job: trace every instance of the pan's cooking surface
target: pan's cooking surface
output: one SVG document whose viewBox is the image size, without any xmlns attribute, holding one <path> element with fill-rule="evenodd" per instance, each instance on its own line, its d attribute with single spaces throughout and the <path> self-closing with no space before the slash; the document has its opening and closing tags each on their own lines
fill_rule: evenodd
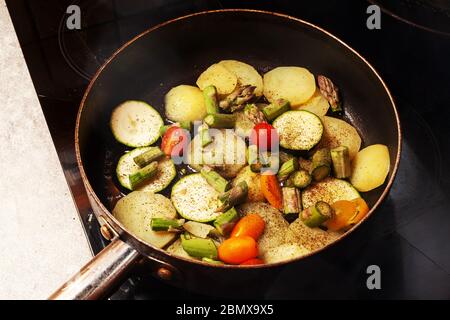
<svg viewBox="0 0 450 320">
<path fill-rule="evenodd" d="M 368 4 L 363 1 L 358 5 L 345 1 L 318 1 L 316 6 L 306 2 L 294 5 L 292 1 L 280 1 L 275 4 L 263 5 L 262 9 L 282 11 L 315 23 L 336 34 L 374 63 L 394 93 L 402 120 L 404 137 L 402 161 L 394 186 L 387 200 L 374 216 L 341 245 L 315 261 L 322 265 L 321 273 L 315 277 L 314 270 L 308 270 L 312 280 L 306 283 L 292 281 L 299 271 L 289 267 L 276 279 L 270 289 L 262 294 L 267 297 L 369 297 L 401 298 L 412 297 L 445 298 L 450 296 L 448 276 L 450 269 L 448 239 L 449 217 L 446 213 L 450 204 L 448 198 L 450 175 L 444 160 L 450 157 L 447 102 L 450 98 L 447 88 L 450 82 L 447 72 L 450 47 L 448 41 L 430 33 L 423 32 L 384 16 L 381 30 L 372 32 L 365 29 L 365 9 Z M 91 243 L 97 252 L 103 245 L 94 219 L 90 219 L 89 209 L 75 163 L 72 144 L 74 120 L 80 98 L 87 81 L 71 68 L 58 49 L 57 32 L 61 14 L 54 9 L 32 10 L 34 18 L 25 14 L 37 6 L 37 2 L 28 1 L 28 9 L 19 7 L 21 2 L 9 1 L 8 6 L 19 34 L 23 49 L 61 160 L 85 224 Z M 68 34 L 71 53 L 78 65 L 92 75 L 96 64 L 86 63 L 95 57 L 101 61 L 127 39 L 158 22 L 194 11 L 219 8 L 220 1 L 198 1 L 194 2 L 170 0 L 165 9 L 157 8 L 155 3 L 149 2 L 144 7 L 134 4 L 127 7 L 128 1 L 95 1 L 95 14 L 90 13 L 86 28 L 80 32 Z M 135 275 L 132 280 L 117 293 L 114 298 L 188 297 L 190 293 L 169 287 L 154 279 Z M 365 268 L 370 264 L 379 264 L 383 273 L 383 290 L 369 292 L 365 286 Z M 37 21 L 35 33 L 29 31 L 33 26 L 24 22 L 32 20 Z M 114 5 L 120 7 L 121 14 L 114 16 Z M 227 1 L 229 6 L 238 6 L 239 2 Z M 420 66 L 420 72 L 414 72 L 413 66 Z M 58 1 L 59 8 L 64 8 L 64 1 Z"/>
</svg>

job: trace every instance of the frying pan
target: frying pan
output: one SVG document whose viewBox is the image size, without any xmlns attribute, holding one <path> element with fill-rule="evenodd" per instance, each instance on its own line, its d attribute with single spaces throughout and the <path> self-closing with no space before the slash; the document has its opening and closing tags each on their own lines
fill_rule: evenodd
<svg viewBox="0 0 450 320">
<path fill-rule="evenodd" d="M 81 102 L 76 125 L 75 140 L 78 165 L 93 209 L 102 227 L 102 234 L 112 242 L 49 298 L 54 299 L 93 299 L 105 297 L 131 271 L 139 265 L 145 265 L 145 270 L 172 284 L 209 295 L 247 295 L 265 290 L 265 286 L 288 264 L 301 266 L 310 256 L 266 266 L 218 266 L 177 257 L 147 244 L 132 235 L 112 216 L 111 211 L 115 203 L 124 193 L 115 180 L 114 170 L 118 159 L 127 149 L 115 141 L 110 131 L 109 120 L 113 108 L 125 100 L 136 99 L 147 101 L 164 116 L 164 95 L 170 88 L 179 84 L 193 84 L 200 73 L 208 66 L 222 59 L 235 59 L 249 63 L 263 73 L 274 67 L 292 65 L 305 66 L 314 74 L 324 74 L 335 81 L 343 93 L 346 119 L 357 127 L 365 145 L 383 143 L 389 147 L 391 164 L 387 181 L 383 186 L 363 195 L 371 209 L 367 217 L 354 228 L 340 237 L 338 241 L 347 236 L 374 212 L 386 196 L 391 186 L 398 167 L 401 144 L 401 133 L 398 115 L 389 90 L 371 65 L 355 51 L 333 35 L 310 23 L 285 15 L 254 10 L 233 9 L 197 13 L 172 20 L 154 27 L 139 35 L 120 48 L 99 70 L 91 81 Z M 310 255 L 320 255 L 330 245 Z"/>
</svg>

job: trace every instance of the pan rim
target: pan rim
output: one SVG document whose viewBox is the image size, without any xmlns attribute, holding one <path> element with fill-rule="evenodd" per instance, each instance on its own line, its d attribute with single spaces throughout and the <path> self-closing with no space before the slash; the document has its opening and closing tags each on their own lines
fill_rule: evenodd
<svg viewBox="0 0 450 320">
<path fill-rule="evenodd" d="M 197 12 L 179 17 L 163 22 L 152 27 L 137 35 L 125 43 L 113 53 L 97 71 L 89 83 L 83 95 L 76 118 L 75 135 L 75 146 L 76 158 L 81 177 L 88 193 L 103 212 L 121 228 L 121 232 L 126 234 L 141 245 L 156 251 L 163 256 L 168 256 L 182 261 L 212 268 L 231 269 L 248 269 L 273 268 L 278 267 L 302 260 L 319 253 L 336 244 L 345 238 L 355 230 L 372 215 L 375 210 L 379 207 L 386 197 L 391 188 L 397 173 L 401 156 L 402 142 L 402 131 L 399 116 L 396 105 L 391 93 L 386 84 L 374 67 L 361 55 L 349 45 L 328 31 L 312 23 L 286 14 L 261 10 L 249 9 L 220 9 Z M 237 12 L 252 13 L 275 16 L 281 18 L 290 20 L 310 27 L 324 34 L 351 52 L 370 69 L 383 86 L 385 92 L 389 98 L 396 121 L 397 127 L 397 148 L 396 157 L 392 173 L 381 195 L 369 211 L 367 215 L 349 230 L 340 236 L 334 241 L 326 245 L 319 249 L 297 258 L 287 260 L 280 262 L 268 264 L 247 266 L 233 265 L 215 265 L 174 255 L 162 249 L 149 245 L 129 232 L 112 214 L 103 204 L 98 197 L 93 189 L 85 172 L 81 157 L 79 145 L 79 129 L 81 116 L 88 96 L 94 84 L 102 72 L 115 58 L 119 54 L 130 45 L 142 37 L 160 28 L 178 21 L 188 19 L 196 16 L 219 13 Z M 133 245 L 134 248 L 141 254 L 151 259 L 151 255 L 144 253 Z"/>
</svg>

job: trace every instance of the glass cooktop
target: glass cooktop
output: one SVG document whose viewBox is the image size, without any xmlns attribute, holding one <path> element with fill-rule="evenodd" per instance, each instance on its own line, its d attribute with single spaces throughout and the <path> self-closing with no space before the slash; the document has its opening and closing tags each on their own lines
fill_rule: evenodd
<svg viewBox="0 0 450 320">
<path fill-rule="evenodd" d="M 383 10 L 381 14 L 381 30 L 370 30 L 366 27 L 367 7 L 376 1 L 325 0 L 313 1 L 280 1 L 158 0 L 93 0 L 89 1 L 41 0 L 12 0 L 6 1 L 63 168 L 93 252 L 97 253 L 105 246 L 87 198 L 75 160 L 73 136 L 77 111 L 81 97 L 91 77 L 107 58 L 126 41 L 152 26 L 166 20 L 190 13 L 212 9 L 244 7 L 286 13 L 314 23 L 333 33 L 361 53 L 379 72 L 393 93 L 400 115 L 403 132 L 403 152 L 398 174 L 389 196 L 373 216 L 349 237 L 322 256 L 317 257 L 318 267 L 305 277 L 293 266 L 288 266 L 274 279 L 266 279 L 272 283 L 268 290 L 253 298 L 281 299 L 320 298 L 401 298 L 449 299 L 450 294 L 450 168 L 447 163 L 450 158 L 450 127 L 448 123 L 450 116 L 450 39 L 436 22 L 444 21 L 450 27 L 450 17 L 444 18 L 445 7 L 434 15 L 429 8 L 426 14 L 408 13 L 408 7 L 402 7 L 402 14 L 413 18 L 419 16 L 421 20 L 411 24 L 388 13 L 392 8 L 383 7 L 383 1 L 378 1 Z M 110 299 L 179 299 L 208 298 L 166 284 L 145 274 L 134 274 Z M 81 10 L 81 30 L 69 30 L 65 27 L 67 6 L 77 4 Z M 366 269 L 370 265 L 379 265 L 382 276 L 382 290 L 368 290 Z M 432 27 L 422 29 L 418 24 Z M 433 32 L 433 28 L 443 32 Z"/>
</svg>

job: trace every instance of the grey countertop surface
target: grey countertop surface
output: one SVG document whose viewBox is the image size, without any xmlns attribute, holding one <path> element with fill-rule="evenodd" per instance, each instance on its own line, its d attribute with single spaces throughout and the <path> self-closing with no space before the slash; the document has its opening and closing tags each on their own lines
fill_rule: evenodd
<svg viewBox="0 0 450 320">
<path fill-rule="evenodd" d="M 4 0 L 0 0 L 0 87 L 0 96 L 2 103 L 0 118 L 0 218 L 0 251 L 3 255 L 0 259 L 0 299 L 44 299 L 88 261 L 92 255 L 61 167 L 22 53 Z"/>
</svg>

